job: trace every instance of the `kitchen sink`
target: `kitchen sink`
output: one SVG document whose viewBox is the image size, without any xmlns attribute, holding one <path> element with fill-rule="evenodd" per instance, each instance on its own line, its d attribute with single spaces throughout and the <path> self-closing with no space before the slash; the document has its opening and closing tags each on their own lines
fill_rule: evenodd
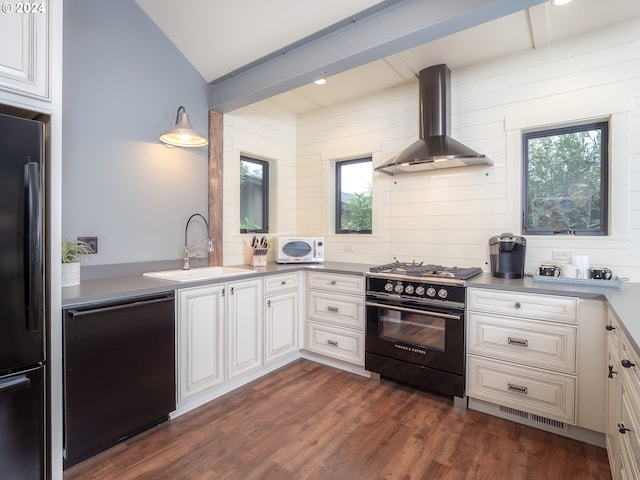
<svg viewBox="0 0 640 480">
<path fill-rule="evenodd" d="M 255 273 L 255 270 L 249 269 L 220 266 L 210 266 L 208 267 L 194 268 L 187 270 L 180 270 L 182 269 L 151 272 L 147 272 L 143 274 L 145 276 L 167 280 L 183 282 L 221 278 Z"/>
</svg>

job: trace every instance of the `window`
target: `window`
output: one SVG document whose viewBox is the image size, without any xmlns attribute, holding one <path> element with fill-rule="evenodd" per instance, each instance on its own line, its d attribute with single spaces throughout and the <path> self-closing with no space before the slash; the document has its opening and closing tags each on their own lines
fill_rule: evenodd
<svg viewBox="0 0 640 480">
<path fill-rule="evenodd" d="M 372 161 L 370 157 L 346 161 L 336 162 L 336 223 L 335 227 L 336 233 L 372 233 Z"/>
<path fill-rule="evenodd" d="M 587 235 L 606 235 L 608 231 L 608 122 L 600 122 L 523 134 L 524 181 L 523 192 L 523 234 L 537 234 L 571 233 Z"/>
<path fill-rule="evenodd" d="M 245 233 L 250 232 L 267 233 L 269 228 L 268 216 L 269 208 L 268 202 L 269 194 L 268 190 L 269 180 L 269 162 L 255 159 L 244 156 L 241 156 L 240 161 L 240 232 Z"/>
</svg>

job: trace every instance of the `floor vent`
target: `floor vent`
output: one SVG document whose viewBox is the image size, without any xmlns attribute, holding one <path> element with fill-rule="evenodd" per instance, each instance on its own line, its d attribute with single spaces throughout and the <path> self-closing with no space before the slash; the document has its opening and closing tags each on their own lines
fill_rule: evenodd
<svg viewBox="0 0 640 480">
<path fill-rule="evenodd" d="M 527 412 L 500 405 L 499 408 L 500 413 L 512 417 L 518 418 L 521 423 L 527 424 L 551 431 L 560 431 L 567 432 L 567 425 L 563 422 Z"/>
<path fill-rule="evenodd" d="M 499 408 L 501 412 L 509 415 L 527 419 L 529 418 L 529 413 L 522 411 L 510 407 L 502 406 L 502 404 Z"/>
</svg>

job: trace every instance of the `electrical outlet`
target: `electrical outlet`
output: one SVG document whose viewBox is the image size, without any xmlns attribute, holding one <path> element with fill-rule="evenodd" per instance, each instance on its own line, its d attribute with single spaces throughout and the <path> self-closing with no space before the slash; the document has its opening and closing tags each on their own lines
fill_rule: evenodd
<svg viewBox="0 0 640 480">
<path fill-rule="evenodd" d="M 344 252 L 354 252 L 354 248 L 353 244 L 344 244 L 343 249 Z"/>
<path fill-rule="evenodd" d="M 552 250 L 552 259 L 555 260 L 569 260 L 571 256 L 571 252 L 567 250 Z"/>
<path fill-rule="evenodd" d="M 91 253 L 94 254 L 98 253 L 98 237 L 77 237 L 78 241 L 81 241 L 86 243 L 91 247 L 92 251 Z"/>
</svg>

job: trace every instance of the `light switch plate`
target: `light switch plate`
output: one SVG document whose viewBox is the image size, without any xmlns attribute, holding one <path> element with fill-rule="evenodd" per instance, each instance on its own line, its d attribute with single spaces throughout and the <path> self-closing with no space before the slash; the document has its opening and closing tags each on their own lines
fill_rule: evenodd
<svg viewBox="0 0 640 480">
<path fill-rule="evenodd" d="M 559 250 L 554 249 L 553 251 L 552 249 L 552 259 L 555 260 L 569 260 L 571 256 L 571 252 L 568 250 Z"/>
</svg>

